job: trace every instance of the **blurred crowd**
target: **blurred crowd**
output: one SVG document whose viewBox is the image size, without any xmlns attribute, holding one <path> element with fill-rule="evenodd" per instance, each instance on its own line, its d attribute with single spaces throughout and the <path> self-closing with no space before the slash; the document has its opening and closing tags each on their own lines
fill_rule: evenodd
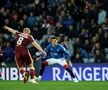
<svg viewBox="0 0 108 90">
<path fill-rule="evenodd" d="M 41 46 L 41 47 L 45 49 L 46 47 L 50 42 L 50 38 L 54 36 L 55 34 L 57 37 L 59 42 L 67 48 L 71 56 L 71 59 L 73 63 L 108 63 L 108 0 L 40 0 L 37 2 L 38 0 L 0 0 L 0 59 L 3 60 L 8 63 L 11 63 L 15 61 L 14 56 L 15 36 L 8 32 L 2 29 L 3 26 L 6 25 L 12 28 L 21 32 L 23 32 L 22 31 L 24 27 L 28 27 L 31 29 L 31 33 L 35 39 Z M 34 49 L 30 44 L 28 47 L 32 55 L 33 57 L 37 51 L 38 50 Z"/>
</svg>

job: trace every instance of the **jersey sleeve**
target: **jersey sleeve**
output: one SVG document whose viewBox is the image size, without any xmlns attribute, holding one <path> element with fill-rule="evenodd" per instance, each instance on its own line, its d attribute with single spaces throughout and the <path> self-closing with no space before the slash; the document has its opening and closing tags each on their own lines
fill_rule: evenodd
<svg viewBox="0 0 108 90">
<path fill-rule="evenodd" d="M 70 55 L 68 51 L 67 51 L 65 47 L 61 46 L 63 50 L 63 51 L 68 59 L 69 61 L 70 59 Z"/>
<path fill-rule="evenodd" d="M 48 45 L 45 51 L 48 55 L 50 52 L 50 45 Z"/>
<path fill-rule="evenodd" d="M 28 39 L 31 43 L 35 41 L 34 38 L 30 35 Z"/>
<path fill-rule="evenodd" d="M 21 32 L 16 32 L 15 34 L 17 38 L 18 36 L 20 33 Z"/>
</svg>

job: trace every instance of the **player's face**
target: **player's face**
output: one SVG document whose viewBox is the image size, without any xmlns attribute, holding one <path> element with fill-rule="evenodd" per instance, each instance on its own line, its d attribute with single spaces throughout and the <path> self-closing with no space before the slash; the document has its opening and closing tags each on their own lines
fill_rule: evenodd
<svg viewBox="0 0 108 90">
<path fill-rule="evenodd" d="M 58 42 L 57 39 L 52 39 L 52 42 L 53 46 L 57 46 Z"/>
</svg>

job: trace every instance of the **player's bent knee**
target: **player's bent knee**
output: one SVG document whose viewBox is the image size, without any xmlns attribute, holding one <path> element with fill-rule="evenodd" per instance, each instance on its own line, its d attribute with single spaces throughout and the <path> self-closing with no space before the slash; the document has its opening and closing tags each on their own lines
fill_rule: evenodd
<svg viewBox="0 0 108 90">
<path fill-rule="evenodd" d="M 42 63 L 46 66 L 48 66 L 48 62 L 46 61 L 45 61 Z"/>
<path fill-rule="evenodd" d="M 34 70 L 36 68 L 32 67 L 29 67 L 29 68 Z"/>
<path fill-rule="evenodd" d="M 24 69 L 24 67 L 19 67 L 19 71 Z"/>
<path fill-rule="evenodd" d="M 33 67 L 33 63 L 32 63 L 28 65 L 29 69 L 31 67 Z"/>
<path fill-rule="evenodd" d="M 68 65 L 64 65 L 65 70 L 66 68 L 70 68 L 69 67 Z"/>
</svg>

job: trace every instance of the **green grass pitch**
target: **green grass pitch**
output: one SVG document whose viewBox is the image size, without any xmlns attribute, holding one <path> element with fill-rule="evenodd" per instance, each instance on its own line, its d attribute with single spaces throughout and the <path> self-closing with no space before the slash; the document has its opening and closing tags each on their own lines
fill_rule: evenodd
<svg viewBox="0 0 108 90">
<path fill-rule="evenodd" d="M 89 81 L 91 82 L 87 81 L 81 81 L 77 83 L 75 83 L 71 81 L 42 81 L 38 84 L 24 83 L 22 82 L 24 81 L 0 81 L 0 90 L 108 90 L 108 81 L 104 82 L 95 82 L 95 81 L 93 82 Z"/>
</svg>

